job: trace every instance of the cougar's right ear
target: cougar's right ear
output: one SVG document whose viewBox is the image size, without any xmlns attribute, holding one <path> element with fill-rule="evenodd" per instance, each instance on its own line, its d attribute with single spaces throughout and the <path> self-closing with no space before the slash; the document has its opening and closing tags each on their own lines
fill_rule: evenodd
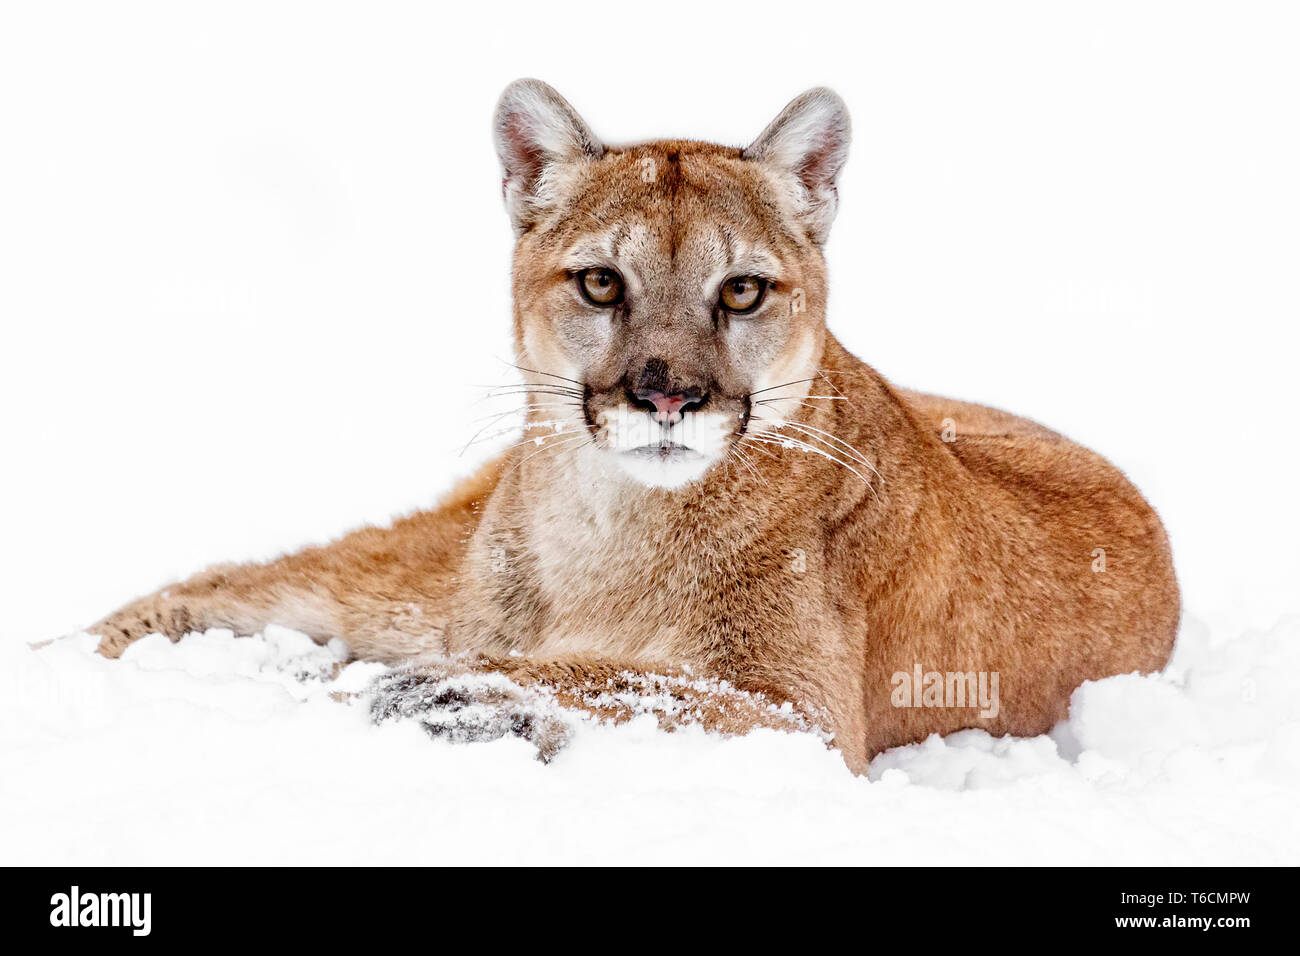
<svg viewBox="0 0 1300 956">
<path fill-rule="evenodd" d="M 526 231 L 554 200 L 552 171 L 561 164 L 597 159 L 603 155 L 605 149 L 570 104 L 547 84 L 535 79 L 521 79 L 513 82 L 504 91 L 497 105 L 494 123 L 495 144 L 503 172 L 503 191 L 507 211 L 517 234 Z"/>
</svg>

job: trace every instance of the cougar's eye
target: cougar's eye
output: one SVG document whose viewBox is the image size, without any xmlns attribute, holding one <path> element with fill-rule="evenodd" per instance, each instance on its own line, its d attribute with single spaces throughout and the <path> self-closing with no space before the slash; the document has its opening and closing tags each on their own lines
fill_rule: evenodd
<svg viewBox="0 0 1300 956">
<path fill-rule="evenodd" d="M 611 307 L 619 304 L 623 297 L 623 281 L 618 272 L 607 268 L 591 268 L 578 273 L 576 279 L 579 288 L 585 299 L 592 304 L 601 307 Z"/>
<path fill-rule="evenodd" d="M 754 311 L 762 301 L 767 287 L 766 280 L 750 276 L 740 276 L 727 279 L 723 283 L 719 293 L 719 304 L 724 310 L 736 314 L 742 314 Z"/>
</svg>

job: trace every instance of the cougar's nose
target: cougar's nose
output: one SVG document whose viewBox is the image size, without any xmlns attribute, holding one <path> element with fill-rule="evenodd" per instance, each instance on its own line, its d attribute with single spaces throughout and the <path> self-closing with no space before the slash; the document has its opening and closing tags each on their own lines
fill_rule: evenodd
<svg viewBox="0 0 1300 956">
<path fill-rule="evenodd" d="M 632 406 L 646 410 L 657 422 L 671 424 L 679 421 L 686 412 L 696 410 L 704 405 L 709 395 L 698 389 L 689 389 L 680 392 L 668 393 L 653 389 L 637 388 L 628 392 L 629 401 Z"/>
</svg>

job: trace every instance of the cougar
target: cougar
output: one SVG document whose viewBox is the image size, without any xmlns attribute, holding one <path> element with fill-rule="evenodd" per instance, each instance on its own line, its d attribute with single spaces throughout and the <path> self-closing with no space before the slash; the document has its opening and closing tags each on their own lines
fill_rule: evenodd
<svg viewBox="0 0 1300 956">
<path fill-rule="evenodd" d="M 110 658 L 146 634 L 182 635 L 217 626 L 245 636 L 277 623 L 324 641 L 341 638 L 354 658 L 406 665 L 408 676 L 500 672 L 513 688 L 545 688 L 563 705 L 617 718 L 628 693 L 662 693 L 722 732 L 793 722 L 820 729 L 858 773 L 880 750 L 975 726 L 995 735 L 1037 735 L 1065 716 L 1072 691 L 1084 681 L 1164 666 L 1175 639 L 1181 605 L 1166 534 L 1155 512 L 1114 465 L 1044 426 L 1000 410 L 898 388 L 844 348 L 827 328 L 826 244 L 851 137 L 847 107 L 833 91 L 815 88 L 794 99 L 746 149 L 682 140 L 605 146 L 563 97 L 541 81 L 519 80 L 504 90 L 493 125 L 513 233 L 513 332 L 525 421 L 523 439 L 459 485 L 436 507 L 265 563 L 215 567 L 129 604 L 91 628 Z"/>
</svg>

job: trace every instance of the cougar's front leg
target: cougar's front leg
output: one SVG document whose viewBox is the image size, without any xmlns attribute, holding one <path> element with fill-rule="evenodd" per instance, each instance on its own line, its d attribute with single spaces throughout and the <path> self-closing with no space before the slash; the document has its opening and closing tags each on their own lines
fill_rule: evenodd
<svg viewBox="0 0 1300 956">
<path fill-rule="evenodd" d="M 354 547 L 349 537 L 330 546 L 283 558 L 265 565 L 234 565 L 215 567 L 128 604 L 89 629 L 100 636 L 99 653 L 117 658 L 131 643 L 151 633 L 162 633 L 175 642 L 187 633 L 227 627 L 238 636 L 257 634 L 272 623 L 300 631 L 322 644 L 337 637 L 346 643 L 353 657 L 395 663 L 423 653 L 444 652 L 443 634 L 452 575 L 445 562 L 433 562 L 420 555 L 403 556 Z"/>
<path fill-rule="evenodd" d="M 823 731 L 814 715 L 761 693 L 747 693 L 730 686 L 693 677 L 676 668 L 639 661 L 576 656 L 544 659 L 473 655 L 419 662 L 382 676 L 372 688 L 371 711 L 377 722 L 396 717 L 416 719 L 431 736 L 462 742 L 497 739 L 510 733 L 534 743 L 542 760 L 548 761 L 568 742 L 573 724 L 572 715 L 584 714 L 606 723 L 619 723 L 650 714 L 665 731 L 691 726 L 726 735 L 745 734 L 759 728 L 793 731 Z"/>
<path fill-rule="evenodd" d="M 133 642 L 152 633 L 161 633 L 174 641 L 191 632 L 200 632 L 210 628 L 228 628 L 241 637 L 260 632 L 269 624 L 278 624 L 304 632 L 322 644 L 334 637 L 345 638 L 346 605 L 343 596 L 330 593 L 327 587 L 315 587 L 284 562 L 267 565 L 230 565 L 214 567 L 134 601 L 92 626 L 89 631 L 100 636 L 99 653 L 115 659 Z"/>
<path fill-rule="evenodd" d="M 789 701 L 784 696 L 743 690 L 724 682 L 707 680 L 674 666 L 634 660 L 573 656 L 550 659 L 512 658 L 499 659 L 479 658 L 478 668 L 503 674 L 522 687 L 542 690 L 565 708 L 589 713 L 601 719 L 619 723 L 644 714 L 653 715 L 665 731 L 691 725 L 726 735 L 742 735 L 759 728 L 793 731 L 820 731 L 819 715 Z"/>
<path fill-rule="evenodd" d="M 495 486 L 501 463 L 493 462 L 457 487 L 438 508 L 401 519 L 388 528 L 364 528 L 326 546 L 313 548 L 263 564 L 218 566 L 130 603 L 88 629 L 101 637 L 99 652 L 117 658 L 131 643 L 151 633 L 162 633 L 175 641 L 189 632 L 228 627 L 238 635 L 254 634 L 274 623 L 300 631 L 321 642 L 340 637 L 355 657 L 392 663 L 423 653 L 447 651 L 442 635 L 466 544 L 477 524 L 481 506 Z"/>
</svg>

